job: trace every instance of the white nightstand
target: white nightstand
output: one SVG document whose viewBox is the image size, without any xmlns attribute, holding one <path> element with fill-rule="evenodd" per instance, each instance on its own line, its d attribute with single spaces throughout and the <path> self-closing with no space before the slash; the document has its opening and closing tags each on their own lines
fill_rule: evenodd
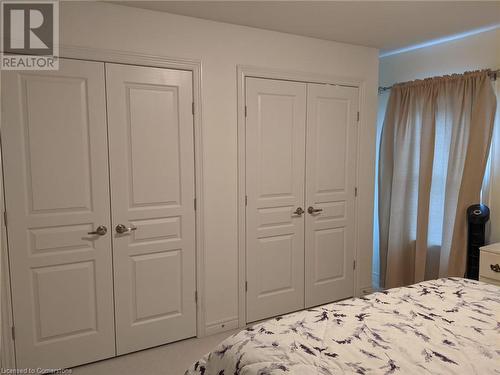
<svg viewBox="0 0 500 375">
<path fill-rule="evenodd" d="M 496 285 L 500 287 L 500 243 L 497 243 L 486 246 L 480 247 L 480 259 L 479 280 L 487 283 Z"/>
</svg>

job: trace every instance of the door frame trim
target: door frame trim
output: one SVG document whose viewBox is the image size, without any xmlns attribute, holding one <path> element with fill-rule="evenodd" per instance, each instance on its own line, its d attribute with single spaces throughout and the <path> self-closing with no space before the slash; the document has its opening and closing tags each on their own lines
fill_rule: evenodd
<svg viewBox="0 0 500 375">
<path fill-rule="evenodd" d="M 9 259 L 7 235 L 7 229 L 3 214 L 5 207 L 3 163 L 3 159 L 0 155 L 1 162 L 0 169 L 0 208 L 1 212 L 0 245 L 0 286 L 1 323 L 0 328 L 1 335 L 0 340 L 0 368 L 16 368 L 15 348 L 11 330 L 13 326 L 13 316 L 11 292 Z"/>
<path fill-rule="evenodd" d="M 355 87 L 359 89 L 359 103 L 360 119 L 358 125 L 357 139 L 356 186 L 360 180 L 359 172 L 360 148 L 360 137 L 366 120 L 363 114 L 366 101 L 366 79 L 357 77 L 334 76 L 321 74 L 244 65 L 237 65 L 237 126 L 238 168 L 238 210 L 237 214 L 238 222 L 238 315 L 239 327 L 246 327 L 246 292 L 245 288 L 246 276 L 246 207 L 245 203 L 246 189 L 246 152 L 245 148 L 246 140 L 245 130 L 246 122 L 245 113 L 246 93 L 245 79 L 248 77 L 322 84 Z M 358 279 L 358 267 L 359 219 L 359 208 L 358 199 L 355 199 L 355 220 L 354 259 L 357 265 L 354 270 L 353 296 L 361 295 Z"/>
<path fill-rule="evenodd" d="M 60 45 L 60 57 L 70 59 L 141 66 L 192 71 L 193 80 L 194 124 L 193 122 L 194 136 L 195 189 L 196 205 L 195 219 L 196 227 L 195 231 L 196 239 L 196 280 L 197 300 L 196 315 L 197 319 L 196 326 L 197 338 L 206 336 L 205 321 L 204 254 L 205 241 L 204 228 L 204 194 L 203 161 L 202 116 L 202 64 L 201 60 L 172 57 L 139 53 L 119 50 L 103 49 L 66 45 Z M 5 271 L 9 272 L 9 267 L 2 261 L 2 280 L 0 288 L 2 308 L 1 325 L 1 339 L 2 345 L 8 345 L 2 347 L 1 364 L 12 367 L 15 365 L 14 340 L 12 340 L 10 327 L 13 323 L 12 309 L 10 309 L 12 298 L 10 286 L 5 280 Z M 1 235 L 0 254 L 2 260 L 8 259 L 8 247 L 6 235 Z M 0 188 L 1 206 L 3 214 L 3 183 Z M 2 228 L 6 228 L 2 217 Z M 0 151 L 1 149 L 1 128 L 0 130 Z"/>
</svg>

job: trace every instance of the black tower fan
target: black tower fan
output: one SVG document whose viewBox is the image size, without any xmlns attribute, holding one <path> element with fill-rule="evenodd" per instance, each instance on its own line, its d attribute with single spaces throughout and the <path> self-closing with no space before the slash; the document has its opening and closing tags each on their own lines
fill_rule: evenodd
<svg viewBox="0 0 500 375">
<path fill-rule="evenodd" d="M 479 262 L 480 250 L 479 248 L 485 245 L 485 228 L 490 216 L 490 211 L 487 206 L 480 204 L 470 206 L 467 210 L 468 233 L 467 250 L 467 261 L 465 277 L 471 279 L 478 280 L 479 276 Z"/>
</svg>

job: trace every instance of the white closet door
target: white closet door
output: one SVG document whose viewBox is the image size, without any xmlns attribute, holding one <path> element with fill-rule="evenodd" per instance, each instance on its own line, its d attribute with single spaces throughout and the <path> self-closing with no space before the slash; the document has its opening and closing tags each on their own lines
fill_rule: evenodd
<svg viewBox="0 0 500 375">
<path fill-rule="evenodd" d="M 313 84 L 308 84 L 306 167 L 306 202 L 307 208 L 305 238 L 305 307 L 318 305 L 352 296 L 354 292 L 354 275 L 353 264 L 354 260 L 356 159 L 357 133 L 358 88 Z M 317 210 L 310 214 L 308 210 Z"/>
<path fill-rule="evenodd" d="M 246 191 L 247 197 L 246 220 L 247 308 L 247 322 L 254 321 L 300 309 L 304 307 L 304 215 L 293 214 L 299 207 L 303 210 L 304 196 L 306 94 L 306 84 L 294 82 L 250 78 L 246 79 L 246 102 L 247 108 L 246 131 Z"/>
<path fill-rule="evenodd" d="M 59 71 L 42 71 L 2 72 L 2 98 L 3 110 L 2 139 L 4 162 L 8 238 L 12 285 L 17 367 L 22 368 L 64 368 L 109 357 L 115 354 L 114 339 L 111 239 L 105 98 L 104 67 L 102 63 L 65 60 L 61 58 Z M 108 233 L 101 235 L 87 234 L 102 225 L 108 228 Z"/>
<path fill-rule="evenodd" d="M 194 336 L 196 332 L 195 278 L 195 222 L 194 199 L 194 147 L 192 103 L 192 72 L 111 64 L 106 64 L 109 139 L 110 147 L 112 218 L 113 222 L 114 275 L 117 352 L 121 354 Z M 120 224 L 131 230 L 119 235 L 116 228 Z"/>
</svg>

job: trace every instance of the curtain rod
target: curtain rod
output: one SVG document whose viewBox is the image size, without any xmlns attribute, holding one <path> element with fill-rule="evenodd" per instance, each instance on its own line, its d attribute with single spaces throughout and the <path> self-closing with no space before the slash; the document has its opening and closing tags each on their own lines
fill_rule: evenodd
<svg viewBox="0 0 500 375">
<path fill-rule="evenodd" d="M 500 69 L 496 69 L 498 70 L 491 70 L 488 74 L 491 79 L 495 81 L 500 74 Z M 391 89 L 395 84 L 394 85 L 388 86 L 383 87 L 381 86 L 378 87 L 378 93 L 380 94 Z"/>
</svg>

